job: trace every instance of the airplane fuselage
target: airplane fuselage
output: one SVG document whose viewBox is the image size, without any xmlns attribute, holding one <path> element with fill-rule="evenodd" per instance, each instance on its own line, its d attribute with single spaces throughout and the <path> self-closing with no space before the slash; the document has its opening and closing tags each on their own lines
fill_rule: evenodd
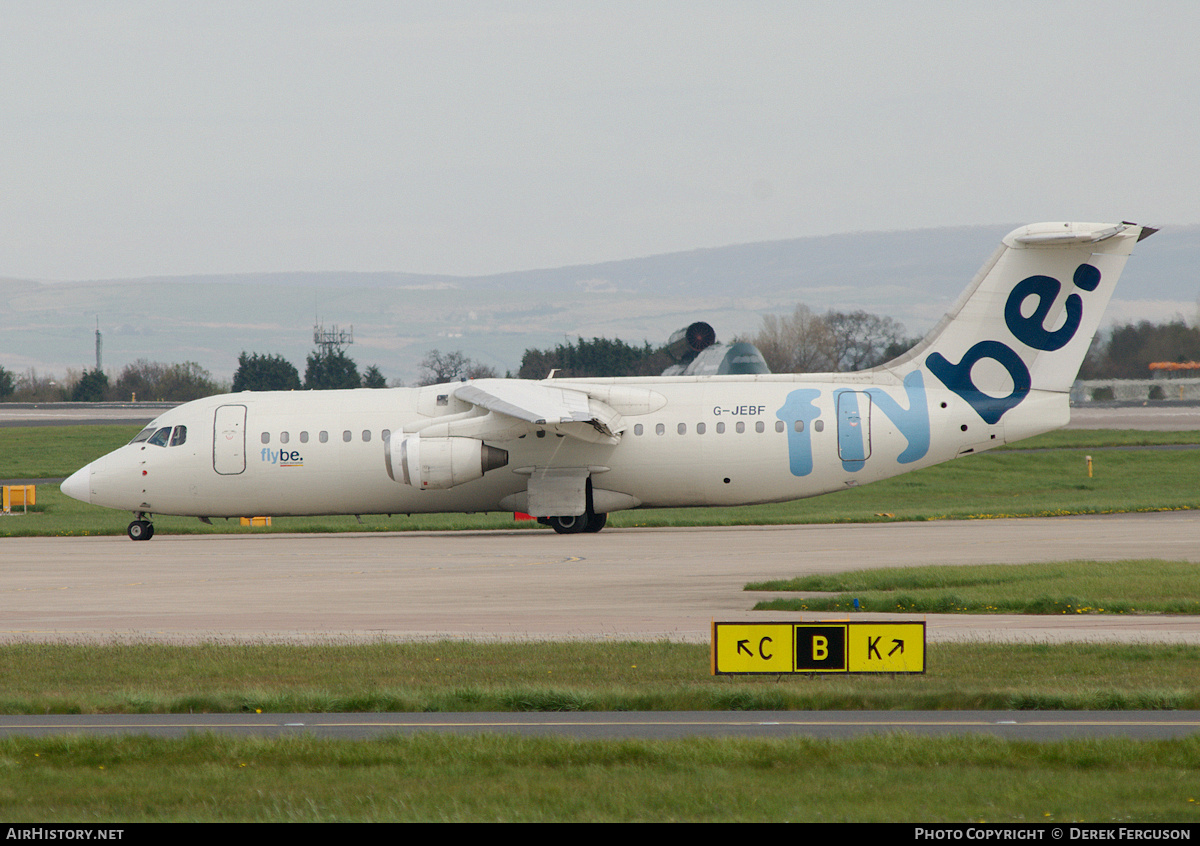
<svg viewBox="0 0 1200 846">
<path fill-rule="evenodd" d="M 555 387 L 586 389 L 594 385 L 620 385 L 642 389 L 662 404 L 657 410 L 624 414 L 625 433 L 617 444 L 590 443 L 562 435 L 545 425 L 499 444 L 509 451 L 508 465 L 447 490 L 421 490 L 392 478 L 386 469 L 389 438 L 465 410 L 452 397 L 441 407 L 436 402 L 455 386 L 314 392 L 238 393 L 189 402 L 159 416 L 147 430 L 186 427 L 183 443 L 130 443 L 88 466 L 89 502 L 134 511 L 207 517 L 519 510 L 531 467 L 587 467 L 595 489 L 613 497 L 609 508 L 731 505 L 785 501 L 846 489 L 1006 443 L 1003 424 L 988 425 L 951 391 L 926 389 L 918 372 L 907 384 L 885 387 L 846 377 L 836 382 L 788 376 L 599 380 L 552 380 Z M 1065 394 L 1025 398 L 1045 405 L 1043 432 L 1064 425 L 1069 415 Z M 1037 433 L 1023 427 L 1020 437 Z"/>
</svg>

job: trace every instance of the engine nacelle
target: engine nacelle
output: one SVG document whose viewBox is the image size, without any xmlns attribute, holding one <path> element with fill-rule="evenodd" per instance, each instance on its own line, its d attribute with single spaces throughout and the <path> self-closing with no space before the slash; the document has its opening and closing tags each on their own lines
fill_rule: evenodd
<svg viewBox="0 0 1200 846">
<path fill-rule="evenodd" d="M 485 444 L 478 439 L 461 437 L 443 437 L 423 438 L 419 435 L 411 435 L 401 439 L 398 450 L 393 443 L 393 438 L 389 438 L 385 455 L 388 474 L 391 478 L 422 490 L 450 488 L 482 477 L 486 472 L 508 465 L 508 451 Z"/>
<path fill-rule="evenodd" d="M 715 330 L 708 323 L 700 321 L 693 323 L 688 326 L 673 333 L 668 340 L 667 347 L 668 354 L 677 362 L 689 361 L 702 351 L 716 342 Z"/>
</svg>

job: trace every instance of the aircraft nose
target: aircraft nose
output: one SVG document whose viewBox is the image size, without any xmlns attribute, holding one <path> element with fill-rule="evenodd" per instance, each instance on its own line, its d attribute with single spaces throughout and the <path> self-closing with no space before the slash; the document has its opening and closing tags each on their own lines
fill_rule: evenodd
<svg viewBox="0 0 1200 846">
<path fill-rule="evenodd" d="M 90 477 L 91 473 L 91 465 L 89 464 L 74 473 L 61 484 L 60 489 L 67 496 L 86 503 L 90 503 L 91 493 Z"/>
</svg>

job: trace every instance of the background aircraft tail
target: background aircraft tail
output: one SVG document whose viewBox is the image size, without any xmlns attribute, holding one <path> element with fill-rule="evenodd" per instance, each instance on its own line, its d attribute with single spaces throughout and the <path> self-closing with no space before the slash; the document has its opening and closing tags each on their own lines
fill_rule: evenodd
<svg viewBox="0 0 1200 846">
<path fill-rule="evenodd" d="M 918 363 L 930 388 L 944 386 L 965 399 L 988 424 L 997 424 L 1006 411 L 1019 405 L 1031 391 L 1069 393 L 1133 245 L 1156 230 L 1134 224 L 1046 223 L 1024 226 L 1008 234 L 952 308 L 916 348 L 881 367 L 901 375 Z"/>
</svg>

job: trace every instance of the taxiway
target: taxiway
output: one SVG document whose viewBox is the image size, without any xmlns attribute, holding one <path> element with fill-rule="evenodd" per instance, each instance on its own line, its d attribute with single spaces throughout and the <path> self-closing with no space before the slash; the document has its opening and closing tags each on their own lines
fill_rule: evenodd
<svg viewBox="0 0 1200 846">
<path fill-rule="evenodd" d="M 1200 562 L 1200 513 L 1174 513 L 884 524 L 609 530 L 596 535 L 555 535 L 550 531 L 160 536 L 148 543 L 133 544 L 123 537 L 10 538 L 3 541 L 3 584 L 0 588 L 0 640 L 144 639 L 174 642 L 246 640 L 300 642 L 394 638 L 709 640 L 711 620 L 766 619 L 753 604 L 774 594 L 744 592 L 746 582 L 867 567 L 1030 562 L 1079 559 L 1108 560 L 1157 557 Z M 926 617 L 928 640 L 1200 642 L 1200 617 L 930 615 Z M 770 612 L 770 619 L 800 619 L 806 615 Z"/>
</svg>

